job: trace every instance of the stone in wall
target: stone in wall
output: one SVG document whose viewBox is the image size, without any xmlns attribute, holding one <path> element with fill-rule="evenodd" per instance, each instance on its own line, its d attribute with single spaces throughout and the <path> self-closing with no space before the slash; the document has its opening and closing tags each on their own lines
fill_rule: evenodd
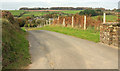
<svg viewBox="0 0 120 71">
<path fill-rule="evenodd" d="M 118 47 L 120 44 L 120 28 L 119 23 L 104 23 L 106 24 L 101 24 L 100 27 L 100 42 L 102 42 L 102 43 L 114 46 Z"/>
</svg>

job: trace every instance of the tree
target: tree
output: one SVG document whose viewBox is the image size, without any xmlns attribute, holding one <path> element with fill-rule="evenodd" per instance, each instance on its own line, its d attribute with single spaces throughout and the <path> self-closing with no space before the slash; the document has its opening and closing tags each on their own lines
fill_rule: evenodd
<svg viewBox="0 0 120 71">
<path fill-rule="evenodd" d="M 82 11 L 78 14 L 82 15 L 86 15 L 97 16 L 99 14 L 94 10 L 87 9 L 87 10 Z"/>
<path fill-rule="evenodd" d="M 117 9 L 116 12 L 120 12 L 120 9 Z"/>
</svg>

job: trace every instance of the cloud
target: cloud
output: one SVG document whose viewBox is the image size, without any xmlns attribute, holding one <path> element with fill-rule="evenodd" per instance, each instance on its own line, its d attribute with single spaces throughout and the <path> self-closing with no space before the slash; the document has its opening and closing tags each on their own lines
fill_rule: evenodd
<svg viewBox="0 0 120 71">
<path fill-rule="evenodd" d="M 64 2 L 62 3 L 67 2 L 118 2 L 120 0 L 0 0 L 2 2 L 50 2 L 48 3 L 53 2 L 57 2 L 55 3 L 60 2 Z"/>
<path fill-rule="evenodd" d="M 65 7 L 63 6 L 70 7 L 83 7 L 81 6 L 86 7 L 103 7 L 109 9 L 118 8 L 118 1 L 120 0 L 3 0 L 1 1 L 2 5 L 2 9 L 17 9 L 21 7 L 25 7 L 23 6 L 28 7 L 54 7 L 52 6 L 61 7 Z"/>
</svg>

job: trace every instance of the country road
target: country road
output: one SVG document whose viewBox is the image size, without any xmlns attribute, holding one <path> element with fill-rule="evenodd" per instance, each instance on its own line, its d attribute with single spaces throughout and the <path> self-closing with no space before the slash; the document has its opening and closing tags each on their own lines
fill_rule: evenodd
<svg viewBox="0 0 120 71">
<path fill-rule="evenodd" d="M 30 43 L 30 52 L 32 59 L 32 63 L 33 64 L 29 65 L 29 69 L 118 69 L 118 49 L 116 48 L 109 47 L 100 43 L 94 43 L 94 42 L 82 39 L 71 36 L 66 35 L 54 32 L 47 31 L 41 30 L 36 30 L 34 31 L 27 31 L 29 32 L 29 36 L 28 39 Z"/>
</svg>

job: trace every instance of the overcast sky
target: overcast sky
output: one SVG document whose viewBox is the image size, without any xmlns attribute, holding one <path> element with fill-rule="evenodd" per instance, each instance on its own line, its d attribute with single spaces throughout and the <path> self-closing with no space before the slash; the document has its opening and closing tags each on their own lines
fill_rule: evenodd
<svg viewBox="0 0 120 71">
<path fill-rule="evenodd" d="M 0 0 L 0 6 L 1 4 L 0 9 L 2 9 L 6 10 L 19 9 L 21 7 L 94 7 L 92 8 L 98 7 L 102 7 L 107 9 L 111 9 L 118 8 L 118 3 L 120 0 Z"/>
</svg>

